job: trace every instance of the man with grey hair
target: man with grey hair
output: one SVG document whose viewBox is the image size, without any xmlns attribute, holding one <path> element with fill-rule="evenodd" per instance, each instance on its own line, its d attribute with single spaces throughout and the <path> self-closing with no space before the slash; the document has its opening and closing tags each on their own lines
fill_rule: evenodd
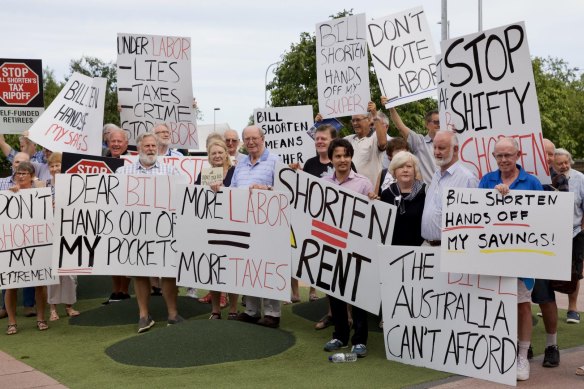
<svg viewBox="0 0 584 389">
<path fill-rule="evenodd" d="M 19 140 L 20 152 L 26 153 L 29 157 L 28 161 L 32 163 L 35 168 L 35 175 L 39 180 L 46 181 L 51 178 L 47 162 L 48 155 L 50 157 L 51 151 L 44 148 L 38 152 L 36 148 L 36 143 L 35 143 L 27 137 L 28 131 L 24 131 L 22 135 L 19 136 Z M 0 134 L 0 148 L 5 155 L 8 161 L 12 163 L 15 156 L 18 152 L 11 147 L 5 140 L 4 134 Z"/>
<path fill-rule="evenodd" d="M 107 123 L 103 126 L 102 135 L 102 156 L 106 156 L 106 155 L 108 151 L 108 140 L 110 132 L 115 129 L 119 129 L 120 128 L 116 125 L 112 123 Z"/>
<path fill-rule="evenodd" d="M 480 189 L 496 189 L 505 196 L 511 189 L 518 190 L 543 190 L 542 185 L 536 177 L 527 173 L 517 162 L 521 155 L 517 140 L 513 138 L 500 138 L 495 144 L 493 155 L 498 165 L 498 169 L 483 176 L 479 184 Z M 517 381 L 529 380 L 530 368 L 528 357 L 528 351 L 531 340 L 532 327 L 531 306 L 531 293 L 534 283 L 534 279 L 528 278 L 518 278 L 517 289 L 517 320 L 518 328 L 517 332 L 518 340 L 517 375 Z"/>
<path fill-rule="evenodd" d="M 108 151 L 105 155 L 109 157 L 118 158 L 122 155 L 126 154 L 128 147 L 128 135 L 126 131 L 122 129 L 118 128 L 114 128 L 110 130 L 107 142 L 108 146 Z"/>
<path fill-rule="evenodd" d="M 157 138 L 155 133 L 147 132 L 139 135 L 136 139 L 139 154 L 139 158 L 137 162 L 131 165 L 122 166 L 116 170 L 116 174 L 138 175 L 142 174 L 147 175 L 179 175 L 177 169 L 170 165 L 163 164 L 157 161 L 158 151 Z M 135 277 L 135 289 L 139 310 L 138 334 L 144 332 L 150 329 L 155 323 L 149 313 L 150 285 L 150 279 L 147 277 Z M 162 278 L 162 290 L 168 313 L 168 325 L 177 324 L 185 320 L 178 314 L 177 307 L 177 299 L 178 291 L 175 278 Z"/>
<path fill-rule="evenodd" d="M 228 151 L 233 163 L 236 164 L 240 156 L 239 150 L 240 144 L 239 134 L 236 130 L 232 129 L 228 129 L 224 132 L 223 137 L 227 147 Z"/>
<path fill-rule="evenodd" d="M 158 141 L 158 156 L 184 156 L 181 152 L 170 148 L 171 140 L 171 132 L 169 127 L 165 123 L 161 123 L 154 126 L 153 131 L 157 137 Z"/>
<path fill-rule="evenodd" d="M 571 167 L 574 163 L 570 152 L 562 148 L 557 148 L 554 154 L 554 167 L 558 174 L 568 178 L 568 191 L 574 193 L 573 239 L 572 260 L 573 271 L 578 275 L 578 279 L 582 279 L 584 251 L 584 232 L 582 232 L 584 221 L 584 175 Z M 580 322 L 580 315 L 577 308 L 577 301 L 580 281 L 578 281 L 575 291 L 568 295 L 569 299 L 567 318 L 567 323 L 576 324 Z"/>
</svg>

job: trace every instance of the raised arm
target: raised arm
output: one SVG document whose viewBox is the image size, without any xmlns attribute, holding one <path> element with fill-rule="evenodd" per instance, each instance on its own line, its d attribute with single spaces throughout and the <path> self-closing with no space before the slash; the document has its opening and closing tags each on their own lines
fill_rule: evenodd
<svg viewBox="0 0 584 389">
<path fill-rule="evenodd" d="M 407 141 L 407 139 L 411 130 L 404 124 L 396 109 L 393 107 L 389 109 L 389 111 L 391 120 L 398 130 L 401 136 Z M 381 97 L 381 102 L 384 107 L 388 100 L 386 96 L 384 96 Z"/>
</svg>

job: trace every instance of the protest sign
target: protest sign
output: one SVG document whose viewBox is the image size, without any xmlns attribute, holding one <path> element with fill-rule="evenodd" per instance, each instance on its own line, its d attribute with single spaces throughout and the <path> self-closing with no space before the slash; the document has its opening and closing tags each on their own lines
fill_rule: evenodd
<svg viewBox="0 0 584 389">
<path fill-rule="evenodd" d="M 44 110 L 44 103 L 42 69 L 42 61 L 34 59 L 0 59 L 0 133 L 7 134 L 14 134 L 21 133 L 29 128 L 40 116 Z"/>
<path fill-rule="evenodd" d="M 455 188 L 444 189 L 442 200 L 442 236 L 441 271 L 561 280 L 569 280 L 571 275 L 572 231 L 571 221 L 573 212 L 574 194 L 567 192 L 553 192 L 512 190 L 507 196 L 503 196 L 496 190 Z"/>
<path fill-rule="evenodd" d="M 103 157 L 72 153 L 63 153 L 61 167 L 61 172 L 66 173 L 81 173 L 108 174 L 115 173 L 116 169 L 124 165 L 124 160 L 120 158 Z"/>
<path fill-rule="evenodd" d="M 51 265 L 51 252 L 53 240 L 53 216 L 51 188 L 46 188 L 20 190 L 15 193 L 11 191 L 0 191 L 0 289 L 7 289 L 58 284 L 58 279 Z"/>
<path fill-rule="evenodd" d="M 367 105 L 370 100 L 369 77 L 366 36 L 366 25 L 365 14 L 358 14 L 323 22 L 316 25 L 316 48 L 317 78 L 319 111 L 324 118 L 347 116 L 358 114 L 367 114 Z"/>
<path fill-rule="evenodd" d="M 316 155 L 314 141 L 308 133 L 309 126 L 313 123 L 313 115 L 312 106 L 308 105 L 303 106 L 283 107 L 259 109 L 254 110 L 254 123 L 264 131 L 266 148 L 280 156 L 280 160 L 286 164 L 297 163 L 304 164 L 306 160 Z"/>
<path fill-rule="evenodd" d="M 387 359 L 408 364 L 469 376 L 510 385 L 516 384 L 517 295 L 517 278 L 498 277 L 439 272 L 439 249 L 429 247 L 379 246 L 379 273 L 381 284 L 384 338 Z"/>
<path fill-rule="evenodd" d="M 175 248 L 174 229 L 175 209 L 171 202 L 176 185 L 185 181 L 181 176 L 155 175 L 60 174 L 56 178 L 55 217 L 55 236 L 53 248 L 53 269 L 57 269 L 59 274 L 125 275 L 131 276 L 176 277 L 176 272 L 174 252 Z"/>
<path fill-rule="evenodd" d="M 207 157 L 199 156 L 158 156 L 158 162 L 173 166 L 178 170 L 180 175 L 185 177 L 187 184 L 194 184 L 198 176 L 202 169 L 209 166 L 208 159 Z M 132 164 L 138 161 L 138 155 L 124 155 L 120 157 L 125 161 L 126 164 Z"/>
<path fill-rule="evenodd" d="M 336 298 L 375 314 L 379 312 L 380 298 L 377 258 L 377 245 L 391 242 L 395 220 L 395 206 L 378 201 L 371 201 L 365 196 L 330 183 L 303 172 L 280 166 L 276 174 L 275 188 L 287 194 L 290 198 L 291 214 L 292 276 Z"/>
<path fill-rule="evenodd" d="M 94 78 L 75 72 L 71 76 L 61 91 L 47 109 L 30 128 L 28 137 L 33 141 L 52 151 L 64 152 L 83 153 L 94 155 L 101 155 L 102 145 L 102 131 L 104 107 L 106 90 L 106 78 Z"/>
<path fill-rule="evenodd" d="M 119 33 L 117 37 L 118 99 L 121 109 L 121 127 L 128 132 L 130 144 L 135 144 L 136 136 L 150 130 L 157 124 L 166 123 L 171 132 L 171 147 L 188 148 L 197 149 L 199 144 L 197 132 L 196 119 L 193 109 L 193 101 L 191 71 L 191 43 L 190 38 L 183 37 L 128 34 Z"/>
<path fill-rule="evenodd" d="M 519 162 L 529 174 L 536 175 L 542 183 L 550 183 L 549 173 L 544 150 L 539 110 L 525 25 L 521 22 L 452 39 L 441 42 L 443 58 L 441 66 L 445 86 L 439 98 L 439 110 L 445 112 L 441 122 L 441 129 L 457 131 L 460 145 L 460 160 L 479 178 L 498 167 L 492 154 L 496 140 L 503 136 L 516 138 L 520 147 L 521 156 Z"/>
<path fill-rule="evenodd" d="M 290 212 L 289 199 L 282 192 L 223 188 L 218 193 L 205 186 L 190 186 L 180 185 L 175 195 L 177 210 L 176 230 L 178 270 L 177 283 L 179 285 L 281 300 L 290 300 Z"/>
<path fill-rule="evenodd" d="M 382 96 L 386 96 L 388 100 L 386 108 L 393 107 L 410 102 L 429 97 L 434 97 L 437 85 L 436 76 L 435 51 L 428 23 L 422 7 L 416 7 L 405 11 L 370 21 L 367 26 L 367 39 L 372 60 L 379 83 Z"/>
<path fill-rule="evenodd" d="M 209 185 L 215 182 L 223 182 L 224 179 L 223 174 L 223 167 L 218 167 L 216 168 L 211 167 L 207 168 L 203 168 L 201 172 L 201 185 Z"/>
</svg>

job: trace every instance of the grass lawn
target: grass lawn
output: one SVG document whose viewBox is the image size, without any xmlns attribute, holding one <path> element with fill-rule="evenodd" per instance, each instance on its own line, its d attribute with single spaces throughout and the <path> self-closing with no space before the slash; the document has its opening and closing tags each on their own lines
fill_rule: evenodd
<svg viewBox="0 0 584 389">
<path fill-rule="evenodd" d="M 19 317 L 19 333 L 13 337 L 0 334 L 0 349 L 16 358 L 51 376 L 70 388 L 121 388 L 210 387 L 280 387 L 292 385 L 296 388 L 311 387 L 374 387 L 399 388 L 444 378 L 450 374 L 388 361 L 385 357 L 382 332 L 370 332 L 368 345 L 369 355 L 355 363 L 335 364 L 328 362 L 328 354 L 321 349 L 330 338 L 331 328 L 315 332 L 312 322 L 292 313 L 290 305 L 284 305 L 280 330 L 290 332 L 296 341 L 290 348 L 278 354 L 261 359 L 245 360 L 193 367 L 169 368 L 137 367 L 116 362 L 104 352 L 107 348 L 119 342 L 136 337 L 147 339 L 163 338 L 164 331 L 175 331 L 180 328 L 166 328 L 165 323 L 157 323 L 148 334 L 140 335 L 136 334 L 136 324 L 97 327 L 70 325 L 66 318 L 49 324 L 51 328 L 46 333 L 35 330 L 35 319 Z M 187 324 L 192 331 L 179 333 L 189 337 L 188 342 L 179 336 L 162 344 L 153 346 L 152 358 L 156 358 L 156 347 L 172 348 L 177 358 L 188 358 L 188 354 L 194 352 L 200 355 L 207 353 L 228 355 L 231 347 L 240 347 L 236 341 L 226 344 L 219 339 L 225 335 L 218 331 L 209 331 L 208 313 L 188 319 Z M 563 349 L 584 344 L 579 325 L 566 325 L 565 320 L 565 311 L 560 311 L 559 346 Z M 536 355 L 542 353 L 546 342 L 541 318 L 533 331 L 533 346 Z M 103 298 L 99 299 L 80 300 L 75 307 L 82 312 L 98 308 Z M 303 290 L 303 301 L 307 300 L 307 290 Z M 243 326 L 250 326 L 245 323 L 234 323 Z M 214 341 L 222 347 L 213 347 Z"/>
</svg>

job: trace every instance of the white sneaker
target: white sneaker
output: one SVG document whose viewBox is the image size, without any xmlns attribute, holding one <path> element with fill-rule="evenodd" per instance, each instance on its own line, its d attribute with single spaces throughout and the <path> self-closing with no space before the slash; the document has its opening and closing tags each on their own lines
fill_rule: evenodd
<svg viewBox="0 0 584 389">
<path fill-rule="evenodd" d="M 187 291 L 186 296 L 192 298 L 198 298 L 197 293 L 197 289 L 193 288 L 188 288 Z"/>
<path fill-rule="evenodd" d="M 528 360 L 519 355 L 517 359 L 517 381 L 524 381 L 529 379 L 530 369 L 530 365 Z"/>
</svg>

